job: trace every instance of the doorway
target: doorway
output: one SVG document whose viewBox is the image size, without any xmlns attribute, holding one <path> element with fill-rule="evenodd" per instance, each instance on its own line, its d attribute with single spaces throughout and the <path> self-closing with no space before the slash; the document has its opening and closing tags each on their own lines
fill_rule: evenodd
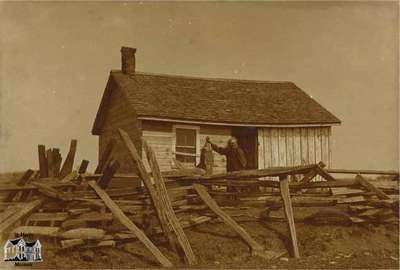
<svg viewBox="0 0 400 270">
<path fill-rule="evenodd" d="M 253 127 L 233 127 L 232 130 L 232 136 L 236 137 L 237 138 L 239 147 L 244 151 L 247 161 L 247 169 L 257 169 L 258 167 L 258 153 L 257 132 L 257 128 Z"/>
</svg>

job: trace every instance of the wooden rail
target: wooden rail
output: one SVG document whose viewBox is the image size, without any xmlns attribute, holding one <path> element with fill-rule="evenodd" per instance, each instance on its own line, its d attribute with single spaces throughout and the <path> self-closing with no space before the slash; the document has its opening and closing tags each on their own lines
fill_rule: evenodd
<svg viewBox="0 0 400 270">
<path fill-rule="evenodd" d="M 113 214 L 115 218 L 119 220 L 124 226 L 128 228 L 130 232 L 134 233 L 136 236 L 149 250 L 157 259 L 160 264 L 165 267 L 172 267 L 172 264 L 151 241 L 123 212 L 107 194 L 103 189 L 97 185 L 95 181 L 89 181 L 88 183 L 90 187 L 92 187 L 98 195 L 103 201 L 104 203 L 110 210 Z"/>
<path fill-rule="evenodd" d="M 381 175 L 391 175 L 395 176 L 399 175 L 399 171 L 391 170 L 365 170 L 347 169 L 325 169 L 328 173 L 347 174 L 362 174 Z"/>
</svg>

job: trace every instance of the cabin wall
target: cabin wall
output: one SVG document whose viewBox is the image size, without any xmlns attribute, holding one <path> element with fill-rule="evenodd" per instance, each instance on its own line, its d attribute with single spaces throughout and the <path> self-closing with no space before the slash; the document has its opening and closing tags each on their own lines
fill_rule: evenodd
<svg viewBox="0 0 400 270">
<path fill-rule="evenodd" d="M 171 170 L 173 166 L 172 155 L 172 142 L 173 144 L 172 124 L 166 122 L 146 121 L 142 121 L 142 134 L 143 138 L 153 149 L 161 171 L 166 171 Z M 142 156 L 146 170 L 150 172 L 150 168 L 144 151 L 142 151 Z"/>
<path fill-rule="evenodd" d="M 114 87 L 108 101 L 107 110 L 104 117 L 102 128 L 99 138 L 99 159 L 103 154 L 107 145 L 112 139 L 116 142 L 112 154 L 112 158 L 118 160 L 120 164 L 119 172 L 131 172 L 136 173 L 134 165 L 130 157 L 129 153 L 119 135 L 118 128 L 121 128 L 127 132 L 138 150 L 141 151 L 141 121 L 136 118 L 135 114 L 132 110 L 121 92 L 112 81 L 111 81 L 108 87 Z"/>
<path fill-rule="evenodd" d="M 142 123 L 142 131 L 143 137 L 154 150 L 161 170 L 164 171 L 170 170 L 174 168 L 173 158 L 175 157 L 174 141 L 176 140 L 173 130 L 174 123 L 157 121 L 148 121 L 144 120 Z M 223 147 L 231 135 L 231 128 L 229 127 L 214 126 L 208 125 L 196 125 L 195 127 L 199 127 L 198 144 L 201 148 L 205 143 L 207 135 L 209 136 L 212 142 Z M 214 172 L 217 173 L 226 171 L 226 158 L 214 152 Z M 145 167 L 149 170 L 149 166 L 145 157 L 145 154 L 142 155 L 145 161 Z M 189 127 L 194 127 L 193 125 L 186 125 Z M 183 124 L 179 124 L 179 126 L 186 126 Z M 200 149 L 198 149 L 197 153 L 200 153 Z M 199 154 L 197 158 L 199 161 Z"/>
<path fill-rule="evenodd" d="M 258 131 L 259 157 L 259 168 L 263 168 L 283 166 L 294 166 L 319 163 L 319 161 L 323 161 L 329 168 L 331 164 L 331 150 L 330 143 L 331 127 L 308 127 L 304 128 L 259 128 Z"/>
</svg>

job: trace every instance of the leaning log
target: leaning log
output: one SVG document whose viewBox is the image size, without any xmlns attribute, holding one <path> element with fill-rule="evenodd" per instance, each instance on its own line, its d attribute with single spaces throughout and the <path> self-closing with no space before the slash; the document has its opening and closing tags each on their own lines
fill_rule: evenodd
<svg viewBox="0 0 400 270">
<path fill-rule="evenodd" d="M 328 181 L 336 181 L 336 179 L 331 175 L 322 167 L 319 164 L 316 169 L 316 172 L 321 176 Z"/>
<path fill-rule="evenodd" d="M 46 152 L 47 164 L 48 171 L 48 175 L 49 177 L 53 177 L 55 176 L 54 171 L 55 161 L 53 155 L 53 151 L 52 149 L 48 149 Z"/>
<path fill-rule="evenodd" d="M 45 145 L 38 145 L 38 154 L 39 164 L 40 178 L 43 178 L 48 177 L 48 170 L 47 165 L 46 152 Z"/>
<path fill-rule="evenodd" d="M 166 238 L 169 242 L 172 249 L 175 245 L 173 239 L 170 232 L 170 229 L 167 218 L 163 210 L 164 209 L 158 193 L 153 184 L 151 179 L 149 175 L 146 171 L 144 164 L 135 146 L 131 140 L 126 132 L 119 128 L 119 134 L 124 143 L 127 148 L 131 158 L 134 163 L 135 163 L 138 170 L 139 177 L 141 178 L 147 190 L 150 195 L 151 201 L 157 213 L 157 217 L 164 232 Z"/>
<path fill-rule="evenodd" d="M 280 254 L 270 251 L 264 251 L 264 248 L 259 244 L 248 234 L 246 230 L 242 227 L 234 220 L 221 209 L 208 193 L 206 188 L 199 184 L 193 184 L 193 187 L 204 202 L 218 217 L 222 219 L 224 223 L 231 227 L 251 248 L 253 254 L 262 257 L 266 259 L 272 259 L 280 256 Z"/>
<path fill-rule="evenodd" d="M 106 206 L 108 207 L 115 217 L 117 219 L 132 232 L 136 235 L 141 242 L 148 248 L 151 253 L 155 256 L 162 266 L 167 267 L 172 267 L 172 264 L 161 252 L 134 223 L 131 221 L 111 199 L 104 190 L 103 190 L 93 181 L 89 181 L 88 183 L 95 191 L 103 201 Z"/>
<path fill-rule="evenodd" d="M 113 176 L 120 166 L 119 162 L 116 160 L 111 160 L 111 162 L 107 164 L 106 168 L 104 170 L 102 177 L 98 180 L 98 184 L 102 189 L 106 189 L 111 181 Z"/>
<path fill-rule="evenodd" d="M 102 173 L 104 169 L 107 162 L 111 156 L 112 152 L 114 148 L 114 144 L 115 144 L 114 140 L 110 140 L 106 146 L 105 150 L 101 156 L 101 157 L 97 166 L 95 170 L 95 174 L 97 174 Z"/>
<path fill-rule="evenodd" d="M 384 200 L 390 199 L 390 197 L 383 192 L 383 191 L 376 187 L 359 174 L 356 177 L 356 181 L 362 186 L 368 190 L 372 192 L 376 193 L 377 197 Z"/>
<path fill-rule="evenodd" d="M 168 196 L 168 193 L 157 162 L 154 152 L 148 144 L 143 139 L 143 145 L 148 161 L 153 173 L 153 177 L 155 184 L 157 190 L 164 207 L 163 208 L 164 213 L 170 225 L 175 233 L 190 266 L 191 265 L 196 265 L 197 261 L 189 242 L 175 214 L 170 200 Z"/>
<path fill-rule="evenodd" d="M 287 176 L 281 176 L 280 179 L 280 189 L 285 211 L 285 215 L 288 222 L 288 225 L 292 242 L 293 252 L 295 258 L 300 258 L 299 249 L 298 251 L 297 237 L 294 220 L 293 211 L 290 195 L 289 190 L 289 181 Z"/>
<path fill-rule="evenodd" d="M 81 174 L 87 173 L 86 172 L 87 168 L 89 164 L 89 161 L 87 160 L 82 160 L 81 164 L 78 170 L 78 173 Z"/>
<path fill-rule="evenodd" d="M 26 184 L 28 182 L 32 175 L 33 175 L 34 171 L 30 169 L 28 169 L 22 176 L 18 181 L 17 184 L 18 186 L 22 186 Z M 11 191 L 8 195 L 5 200 L 6 202 L 11 201 L 12 201 L 17 194 L 19 192 L 13 191 Z"/>
<path fill-rule="evenodd" d="M 77 140 L 71 140 L 70 147 L 69 151 L 66 157 L 62 167 L 59 174 L 59 178 L 61 179 L 68 175 L 68 174 L 72 172 L 74 161 L 76 151 L 77 147 Z"/>
<path fill-rule="evenodd" d="M 61 153 L 60 155 L 60 150 L 58 148 L 54 148 L 53 151 L 53 158 L 54 162 L 53 171 L 55 177 L 58 177 L 60 171 L 62 160 Z"/>
<path fill-rule="evenodd" d="M 43 197 L 42 199 L 40 199 L 34 200 L 28 203 L 19 205 L 18 207 L 12 208 L 12 215 L 10 216 L 8 211 L 4 211 L 4 212 L 0 214 L 0 233 L 5 231 L 7 230 L 20 220 L 28 215 L 38 208 L 46 201 Z"/>
<path fill-rule="evenodd" d="M 304 176 L 299 182 L 304 185 L 305 184 L 309 183 L 318 173 L 319 172 L 315 169 L 313 170 L 311 170 L 306 174 Z M 323 169 L 326 166 L 322 161 L 318 163 L 318 166 Z"/>
</svg>

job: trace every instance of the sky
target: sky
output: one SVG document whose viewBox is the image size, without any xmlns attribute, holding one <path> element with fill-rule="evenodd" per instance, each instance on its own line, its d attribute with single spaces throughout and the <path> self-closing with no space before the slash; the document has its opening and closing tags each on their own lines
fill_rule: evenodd
<svg viewBox="0 0 400 270">
<path fill-rule="evenodd" d="M 38 168 L 37 145 L 44 144 L 48 147 L 58 147 L 65 158 L 71 139 L 78 139 L 77 166 L 82 158 L 91 160 L 90 171 L 97 164 L 98 137 L 91 135 L 91 129 L 110 70 L 120 68 L 120 46 L 137 47 L 136 60 L 137 71 L 207 77 L 286 81 L 292 81 L 339 118 L 343 125 L 333 128 L 333 167 L 352 169 L 399 169 L 399 97 L 398 2 L 159 2 L 118 2 L 0 2 L 0 172 L 18 171 Z"/>
</svg>

